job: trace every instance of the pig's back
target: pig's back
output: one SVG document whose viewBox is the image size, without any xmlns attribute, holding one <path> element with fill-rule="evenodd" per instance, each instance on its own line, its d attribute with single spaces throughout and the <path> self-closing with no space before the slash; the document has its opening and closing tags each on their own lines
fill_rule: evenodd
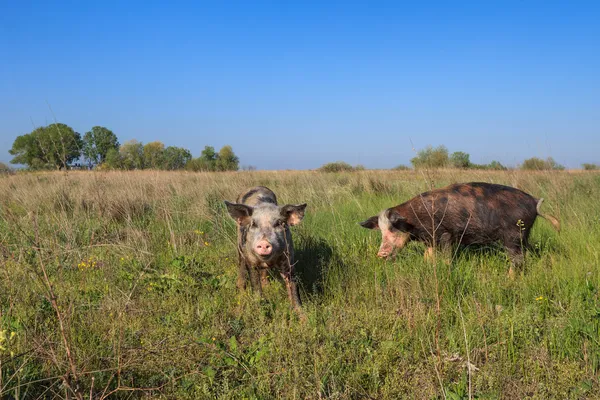
<svg viewBox="0 0 600 400">
<path fill-rule="evenodd" d="M 238 196 L 237 202 L 243 204 L 253 207 L 266 203 L 277 205 L 277 200 L 276 196 L 274 192 L 268 188 L 263 186 L 258 186 L 251 188 L 246 191 Z"/>
</svg>

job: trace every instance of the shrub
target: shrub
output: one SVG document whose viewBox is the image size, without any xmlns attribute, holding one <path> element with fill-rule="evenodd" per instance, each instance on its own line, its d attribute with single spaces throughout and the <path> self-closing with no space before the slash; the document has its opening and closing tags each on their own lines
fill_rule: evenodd
<svg viewBox="0 0 600 400">
<path fill-rule="evenodd" d="M 415 168 L 441 168 L 449 166 L 449 158 L 448 151 L 446 147 L 442 145 L 435 148 L 429 146 L 424 149 L 419 151 L 416 157 L 415 157 L 410 160 Z"/>
<path fill-rule="evenodd" d="M 409 167 L 405 165 L 401 164 L 391 169 L 398 171 L 410 170 L 410 167 Z"/>
<path fill-rule="evenodd" d="M 453 153 L 452 153 L 449 159 L 451 165 L 455 168 L 465 169 L 471 167 L 470 156 L 468 153 L 458 151 Z"/>
<path fill-rule="evenodd" d="M 318 171 L 325 172 L 334 172 L 353 171 L 356 169 L 351 165 L 345 162 L 341 161 L 335 161 L 337 162 L 333 162 L 325 164 L 318 169 Z"/>
<path fill-rule="evenodd" d="M 600 166 L 596 164 L 590 163 L 583 163 L 582 166 L 584 170 L 596 170 L 600 169 Z"/>
<path fill-rule="evenodd" d="M 545 160 L 535 157 L 525 160 L 521 166 L 521 170 L 564 170 L 564 166 L 559 164 L 551 157 L 549 157 Z"/>
<path fill-rule="evenodd" d="M 506 167 L 498 161 L 494 160 L 487 165 L 487 169 L 496 170 L 507 170 L 507 167 Z"/>
</svg>

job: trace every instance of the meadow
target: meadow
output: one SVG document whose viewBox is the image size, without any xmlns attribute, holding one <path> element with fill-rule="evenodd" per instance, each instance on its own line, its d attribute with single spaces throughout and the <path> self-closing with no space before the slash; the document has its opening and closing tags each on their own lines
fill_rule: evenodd
<svg viewBox="0 0 600 400">
<path fill-rule="evenodd" d="M 577 171 L 530 172 L 514 171 L 407 170 L 324 173 L 309 171 L 192 173 L 188 172 L 55 172 L 0 175 L 0 399 L 69 398 L 261 399 L 278 398 L 301 399 L 501 399 L 600 398 L 600 173 Z M 512 185 L 545 200 L 543 210 L 561 219 L 560 234 L 539 217 L 530 236 L 532 246 L 522 270 L 509 280 L 507 253 L 493 246 L 457 250 L 451 263 L 424 261 L 422 244 L 410 243 L 393 261 L 378 260 L 379 233 L 363 229 L 356 223 L 433 187 L 471 180 Z M 308 202 L 305 220 L 292 229 L 306 320 L 301 320 L 290 308 L 285 288 L 275 275 L 263 298 L 236 289 L 237 259 L 234 221 L 229 218 L 222 200 L 234 200 L 242 190 L 258 184 L 274 189 L 281 204 Z"/>
</svg>

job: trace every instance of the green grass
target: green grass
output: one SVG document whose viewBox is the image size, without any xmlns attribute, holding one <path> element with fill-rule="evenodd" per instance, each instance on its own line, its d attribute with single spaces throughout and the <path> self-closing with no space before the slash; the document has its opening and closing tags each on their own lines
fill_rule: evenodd
<svg viewBox="0 0 600 400">
<path fill-rule="evenodd" d="M 348 173 L 286 172 L 199 173 L 156 172 L 47 173 L 0 176 L 0 398 L 6 398 L 97 398 L 233 398 L 256 399 L 459 398 L 600 398 L 600 174 L 567 172 L 469 171 L 446 170 L 422 174 L 414 171 L 369 171 Z M 514 280 L 508 279 L 507 255 L 499 248 L 467 249 L 458 252 L 452 264 L 425 262 L 422 245 L 412 242 L 392 262 L 376 259 L 379 234 L 361 228 L 356 223 L 434 186 L 475 180 L 509 184 L 546 199 L 543 210 L 560 218 L 563 230 L 558 235 L 544 219 L 537 220 L 530 239 L 535 250 L 527 254 L 525 269 Z M 283 286 L 275 276 L 261 300 L 251 292 L 239 293 L 236 288 L 235 225 L 225 212 L 222 199 L 234 200 L 239 192 L 252 185 L 266 185 L 275 191 L 281 203 L 308 203 L 306 218 L 293 232 L 306 319 L 303 323 L 291 309 Z M 49 283 L 58 308 L 54 309 Z"/>
</svg>

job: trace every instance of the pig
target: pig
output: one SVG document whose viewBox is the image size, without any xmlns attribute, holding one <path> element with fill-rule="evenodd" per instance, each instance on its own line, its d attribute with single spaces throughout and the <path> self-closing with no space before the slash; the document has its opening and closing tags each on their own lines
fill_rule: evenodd
<svg viewBox="0 0 600 400">
<path fill-rule="evenodd" d="M 287 288 L 288 296 L 294 309 L 300 309 L 301 303 L 296 282 L 294 267 L 294 257 L 292 237 L 289 227 L 299 224 L 303 219 L 307 204 L 290 205 L 278 206 L 276 195 L 272 190 L 263 186 L 258 186 L 250 189 L 239 196 L 236 203 L 225 202 L 229 214 L 237 222 L 237 244 L 239 260 L 238 266 L 239 270 L 237 284 L 239 289 L 245 289 L 247 281 L 249 275 L 252 288 L 262 294 L 262 286 L 267 280 L 267 272 L 270 268 L 279 270 Z"/>
<path fill-rule="evenodd" d="M 401 249 L 411 240 L 424 242 L 427 247 L 424 258 L 432 258 L 434 246 L 446 251 L 453 245 L 467 245 L 474 244 L 483 245 L 499 242 L 505 247 L 512 263 L 509 273 L 513 273 L 512 265 L 518 266 L 522 265 L 530 231 L 538 215 L 549 221 L 557 231 L 561 231 L 559 222 L 554 216 L 542 214 L 540 209 L 543 199 L 538 199 L 518 189 L 504 185 L 476 182 L 455 184 L 423 193 L 400 205 L 384 210 L 378 214 L 358 224 L 368 229 L 379 229 L 383 237 L 377 256 L 383 258 L 387 258 L 394 254 L 396 250 Z"/>
</svg>

